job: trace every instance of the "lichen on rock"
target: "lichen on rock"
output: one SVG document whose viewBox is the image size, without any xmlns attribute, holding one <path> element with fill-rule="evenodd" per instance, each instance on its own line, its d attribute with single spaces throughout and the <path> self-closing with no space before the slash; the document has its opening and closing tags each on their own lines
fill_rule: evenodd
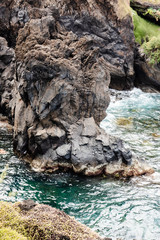
<svg viewBox="0 0 160 240">
<path fill-rule="evenodd" d="M 0 239 L 3 240 L 32 240 L 67 240 L 104 240 L 98 234 L 86 226 L 78 222 L 72 217 L 69 216 L 63 212 L 57 209 L 51 207 L 47 205 L 34 203 L 32 200 L 25 200 L 20 203 L 14 203 L 0 202 Z"/>
</svg>

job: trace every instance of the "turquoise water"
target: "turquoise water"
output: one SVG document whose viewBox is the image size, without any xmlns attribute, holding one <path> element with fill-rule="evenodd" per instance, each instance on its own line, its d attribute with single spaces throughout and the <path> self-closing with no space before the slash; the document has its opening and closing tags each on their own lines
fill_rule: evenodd
<svg viewBox="0 0 160 240">
<path fill-rule="evenodd" d="M 156 172 L 152 177 L 138 177 L 128 181 L 121 181 L 101 177 L 95 178 L 88 178 L 81 176 L 73 175 L 70 173 L 64 173 L 53 175 L 44 175 L 32 172 L 27 164 L 24 163 L 15 157 L 12 150 L 12 142 L 10 137 L 2 130 L 0 134 L 0 148 L 5 149 L 9 153 L 0 155 L 0 173 L 8 162 L 9 168 L 5 179 L 0 185 L 0 200 L 17 201 L 30 198 L 40 203 L 45 203 L 60 209 L 73 216 L 81 222 L 87 225 L 98 232 L 103 236 L 128 240 L 156 240 L 160 239 L 160 163 L 159 159 L 160 155 L 160 94 L 153 94 L 143 93 L 139 90 L 135 89 L 131 92 L 116 93 L 117 97 L 123 99 L 117 101 L 115 96 L 112 97 L 112 102 L 107 110 L 108 116 L 101 124 L 102 127 L 115 136 L 121 137 L 132 150 L 155 168 Z M 129 118 L 130 124 L 123 126 L 117 124 L 118 118 Z"/>
</svg>

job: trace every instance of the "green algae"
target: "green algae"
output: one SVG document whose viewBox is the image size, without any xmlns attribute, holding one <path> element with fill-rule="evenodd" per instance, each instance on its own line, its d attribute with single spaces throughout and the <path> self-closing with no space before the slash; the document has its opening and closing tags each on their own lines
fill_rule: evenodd
<svg viewBox="0 0 160 240">
<path fill-rule="evenodd" d="M 160 9 L 149 8 L 145 11 L 146 12 L 142 14 L 145 15 L 143 16 L 148 15 L 152 17 L 157 21 L 159 21 L 160 19 Z"/>
<path fill-rule="evenodd" d="M 8 237 L 10 236 L 11 232 L 14 234 L 16 240 L 16 236 L 20 235 L 24 237 L 21 239 L 26 239 L 24 235 L 25 230 L 22 223 L 22 220 L 19 214 L 20 210 L 17 206 L 14 206 L 13 208 L 13 204 L 4 202 L 0 202 L 0 232 L 1 236 L 0 240 L 1 238 L 2 240 L 5 235 Z"/>
</svg>

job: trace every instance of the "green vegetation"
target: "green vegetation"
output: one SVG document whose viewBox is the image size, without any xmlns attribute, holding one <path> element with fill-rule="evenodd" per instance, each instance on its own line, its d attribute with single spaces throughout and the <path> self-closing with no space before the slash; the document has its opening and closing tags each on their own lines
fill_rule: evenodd
<svg viewBox="0 0 160 240">
<path fill-rule="evenodd" d="M 20 234 L 16 231 L 11 229 L 12 228 L 1 228 L 0 231 L 0 240 L 27 240 L 27 238 Z"/>
<path fill-rule="evenodd" d="M 159 26 L 144 19 L 137 14 L 136 11 L 132 10 L 132 14 L 134 26 L 134 32 L 136 41 L 140 44 L 144 44 L 142 43 L 149 41 L 153 36 L 158 37 L 160 36 L 160 28 Z"/>
<path fill-rule="evenodd" d="M 44 239 L 44 240 L 48 239 L 51 234 L 50 230 L 48 229 L 52 227 L 53 226 L 49 225 L 43 227 L 44 224 L 41 218 L 40 225 L 39 223 L 36 219 L 23 216 L 19 207 L 15 204 L 4 202 L 0 202 L 0 240 L 32 240 L 39 240 Z M 12 234 L 12 238 L 10 237 Z M 58 238 L 55 239 L 58 240 Z"/>
<path fill-rule="evenodd" d="M 75 221 L 75 220 L 64 213 L 56 209 L 50 207 L 46 205 L 37 205 L 34 209 L 34 207 L 29 210 L 21 210 L 18 205 L 21 203 L 14 203 L 0 202 L 0 240 L 44 240 L 51 239 L 51 237 L 56 240 L 61 240 L 63 235 L 73 240 L 82 240 L 91 238 L 92 239 L 100 239 L 95 233 L 85 226 Z"/>
<path fill-rule="evenodd" d="M 148 58 L 150 64 L 155 64 L 160 63 L 160 27 L 157 25 L 146 20 L 139 16 L 138 15 L 133 9 L 132 12 L 134 27 L 134 33 L 136 41 L 141 45 L 141 47 Z"/>
<path fill-rule="evenodd" d="M 159 21 L 160 19 L 160 9 L 156 10 L 158 9 L 148 8 L 143 15 L 146 16 L 144 15 L 149 15 L 153 17 L 156 21 Z"/>
<path fill-rule="evenodd" d="M 13 238 L 14 240 L 19 239 L 27 239 L 24 235 L 24 228 L 22 225 L 22 223 L 21 218 L 19 214 L 20 210 L 18 207 L 13 207 L 12 203 L 0 202 L 0 240 L 6 239 L 5 240 L 9 239 L 13 239 L 8 237 L 12 234 L 13 234 Z M 18 238 L 18 236 L 21 236 L 21 238 Z"/>
<path fill-rule="evenodd" d="M 149 58 L 150 64 L 160 63 L 160 36 L 158 37 L 153 36 L 150 40 L 151 41 L 146 42 L 142 45 L 144 50 L 144 51 Z"/>
</svg>

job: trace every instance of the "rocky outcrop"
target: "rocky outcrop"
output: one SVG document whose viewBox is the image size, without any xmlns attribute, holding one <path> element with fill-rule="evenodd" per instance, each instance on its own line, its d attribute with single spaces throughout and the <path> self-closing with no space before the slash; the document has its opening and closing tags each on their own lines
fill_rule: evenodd
<svg viewBox="0 0 160 240">
<path fill-rule="evenodd" d="M 160 64 L 152 64 L 152 66 L 149 62 L 149 58 L 148 60 L 145 54 L 144 55 L 144 51 L 138 44 L 135 53 L 135 86 L 138 87 L 147 92 L 159 92 L 160 90 Z"/>
<path fill-rule="evenodd" d="M 152 169 L 142 164 L 137 164 L 137 160 L 132 155 L 130 151 L 125 149 L 121 140 L 111 137 L 97 126 L 105 116 L 105 111 L 109 103 L 109 96 L 108 89 L 111 79 L 111 85 L 123 89 L 133 87 L 134 72 L 133 68 L 134 56 L 134 41 L 132 24 L 129 7 L 129 1 L 120 0 L 116 3 L 112 1 L 91 0 L 85 1 L 71 0 L 59 1 L 55 0 L 49 1 L 13 1 L 7 2 L 3 0 L 1 6 L 9 10 L 9 22 L 0 31 L 1 35 L 8 38 L 9 46 L 15 46 L 16 61 L 14 58 L 14 51 L 5 45 L 5 50 L 13 53 L 9 67 L 10 69 L 13 62 L 14 70 L 10 83 L 14 78 L 14 83 L 11 101 L 5 105 L 14 120 L 14 149 L 22 158 L 27 159 L 35 170 L 52 172 L 63 169 L 70 169 L 89 176 L 103 174 L 124 177 L 153 172 Z M 6 36 L 2 30 L 6 28 L 12 34 Z M 1 52 L 4 57 L 6 52 Z M 3 92 L 7 91 L 5 86 Z M 114 170 L 111 166 L 115 166 Z"/>
<path fill-rule="evenodd" d="M 71 169 L 77 173 L 81 173 L 87 176 L 105 175 L 114 177 L 123 178 L 135 176 L 142 175 L 146 173 L 154 173 L 153 169 L 143 162 L 137 159 L 132 154 L 129 150 L 125 149 L 121 140 L 110 136 L 97 126 L 93 118 L 86 118 L 78 121 L 69 128 L 68 138 L 69 142 L 60 146 L 54 150 L 50 148 L 42 155 L 39 154 L 34 160 L 31 160 L 31 164 L 32 168 L 36 171 L 44 171 L 53 172 L 62 169 Z"/>
<path fill-rule="evenodd" d="M 159 64 L 151 65 L 146 59 L 144 54 L 140 54 L 142 53 L 142 50 L 139 48 L 137 48 L 137 54 L 135 60 L 135 86 L 140 88 L 144 91 L 149 92 L 160 92 L 160 66 Z"/>
<path fill-rule="evenodd" d="M 53 15 L 60 25 L 64 27 L 66 31 L 71 31 L 79 38 L 89 35 L 92 40 L 92 48 L 99 48 L 99 54 L 104 57 L 104 58 L 108 64 L 108 68 L 111 74 L 111 82 L 112 86 L 122 89 L 130 88 L 133 86 L 134 74 L 133 66 L 134 58 L 134 42 L 133 27 L 130 13 L 129 0 L 119 0 L 116 2 L 107 0 L 103 1 L 99 0 L 85 1 L 80 1 L 76 0 L 72 1 L 68 0 L 58 1 L 53 0 L 51 1 L 47 0 L 43 1 L 39 0 L 33 1 L 24 1 L 9 0 L 5 1 L 1 1 L 0 10 L 0 35 L 8 40 L 9 46 L 16 46 L 16 39 L 18 35 L 19 29 L 23 29 L 26 23 L 33 19 L 40 19 L 48 15 Z"/>
<path fill-rule="evenodd" d="M 38 204 L 31 200 L 26 200 L 20 203 L 12 203 L 0 202 L 0 216 L 1 214 L 0 223 L 0 234 L 2 238 L 7 239 L 11 236 L 10 240 L 11 239 L 21 239 L 28 240 L 26 239 L 45 240 L 43 239 L 50 240 L 95 240 L 104 240 L 97 233 L 93 231 L 88 227 L 78 222 L 72 217 L 69 216 L 63 212 L 59 210 L 43 204 Z"/>
</svg>

